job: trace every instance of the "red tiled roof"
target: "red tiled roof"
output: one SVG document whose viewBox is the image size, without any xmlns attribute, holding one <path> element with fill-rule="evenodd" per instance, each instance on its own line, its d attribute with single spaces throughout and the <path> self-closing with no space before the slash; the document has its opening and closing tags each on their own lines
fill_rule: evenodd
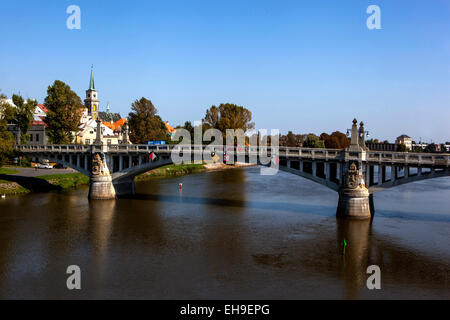
<svg viewBox="0 0 450 320">
<path fill-rule="evenodd" d="M 44 111 L 46 114 L 48 111 L 48 109 L 42 104 L 38 104 L 38 107 Z"/>
</svg>

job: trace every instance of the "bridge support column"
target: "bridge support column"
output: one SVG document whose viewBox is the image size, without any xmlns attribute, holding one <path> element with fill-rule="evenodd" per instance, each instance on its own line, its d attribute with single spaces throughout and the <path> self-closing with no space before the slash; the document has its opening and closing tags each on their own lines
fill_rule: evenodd
<svg viewBox="0 0 450 320">
<path fill-rule="evenodd" d="M 352 218 L 361 219 L 366 219 L 371 217 L 374 213 L 374 209 L 373 196 L 369 194 L 368 189 L 364 187 L 360 187 L 353 189 L 345 188 L 339 191 L 339 198 L 336 216 L 339 217 Z"/>
<path fill-rule="evenodd" d="M 382 167 L 381 165 L 378 165 L 378 179 L 377 184 L 379 185 L 383 183 L 383 179 L 382 172 L 383 172 Z"/>
<path fill-rule="evenodd" d="M 331 180 L 330 171 L 331 171 L 330 168 L 330 163 L 328 162 L 326 162 L 324 163 L 325 167 L 326 168 L 324 168 L 326 180 L 329 181 Z"/>
<path fill-rule="evenodd" d="M 115 199 L 116 193 L 112 182 L 112 178 L 108 169 L 104 155 L 97 154 L 93 157 L 92 164 L 92 169 L 90 183 L 89 195 L 89 199 L 96 200 L 102 200 Z"/>
<path fill-rule="evenodd" d="M 355 162 L 354 162 L 349 165 L 347 172 L 344 174 L 345 179 L 344 183 L 339 191 L 339 198 L 336 215 L 339 217 L 361 219 L 368 219 L 373 215 L 374 211 L 373 198 L 371 199 L 368 189 L 365 184 L 361 166 L 358 168 Z"/>
<path fill-rule="evenodd" d="M 119 157 L 119 171 L 122 171 L 123 169 L 123 155 L 120 154 Z"/>
</svg>

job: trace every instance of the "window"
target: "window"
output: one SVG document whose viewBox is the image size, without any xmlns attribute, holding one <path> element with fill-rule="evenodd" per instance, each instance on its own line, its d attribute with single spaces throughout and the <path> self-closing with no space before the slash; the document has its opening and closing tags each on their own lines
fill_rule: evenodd
<svg viewBox="0 0 450 320">
<path fill-rule="evenodd" d="M 90 134 L 93 134 L 94 132 L 95 131 L 90 131 Z"/>
<path fill-rule="evenodd" d="M 111 144 L 111 139 L 107 139 L 107 144 Z"/>
<path fill-rule="evenodd" d="M 85 143 L 88 144 L 90 144 L 90 139 L 85 139 Z"/>
<path fill-rule="evenodd" d="M 36 134 L 36 142 L 39 142 L 39 134 Z"/>
<path fill-rule="evenodd" d="M 33 136 L 34 135 L 30 134 L 30 142 L 34 141 L 33 140 Z"/>
</svg>

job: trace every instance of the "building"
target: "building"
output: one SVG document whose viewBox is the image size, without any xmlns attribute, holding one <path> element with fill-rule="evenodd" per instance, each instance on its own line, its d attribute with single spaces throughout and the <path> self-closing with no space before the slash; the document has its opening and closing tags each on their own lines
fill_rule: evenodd
<svg viewBox="0 0 450 320">
<path fill-rule="evenodd" d="M 44 105 L 38 104 L 35 109 L 33 113 L 33 118 L 30 124 L 30 128 L 28 129 L 27 133 L 29 137 L 28 144 L 33 145 L 40 145 L 47 144 L 48 140 L 47 136 L 46 131 L 47 126 L 44 121 L 46 116 L 47 110 Z M 15 124 L 8 124 L 8 130 L 14 134 L 17 145 L 21 143 L 20 138 L 21 135 L 19 127 Z M 7 102 L 14 107 L 16 107 L 9 98 Z"/>
<path fill-rule="evenodd" d="M 412 148 L 412 138 L 404 134 L 402 134 L 402 135 L 396 138 L 395 144 L 401 144 L 405 145 L 408 150 L 411 150 Z"/>
<path fill-rule="evenodd" d="M 89 145 L 93 144 L 96 138 L 97 134 L 97 123 L 95 119 L 91 118 L 89 121 L 80 125 L 80 131 L 77 133 L 75 143 L 80 144 L 84 144 Z M 102 123 L 100 126 L 102 131 L 103 143 L 106 144 L 118 144 L 121 142 L 118 135 L 114 134 L 113 130 L 108 127 Z"/>
<path fill-rule="evenodd" d="M 176 131 L 176 129 L 171 126 L 168 122 L 169 121 L 165 121 L 164 123 L 168 134 L 169 136 L 173 135 Z"/>
<path fill-rule="evenodd" d="M 123 138 L 123 132 L 124 132 L 123 128 L 125 124 L 126 122 L 127 124 L 127 120 L 126 118 L 122 118 L 115 122 L 110 121 L 104 122 L 101 123 L 113 131 L 113 132 L 118 138 L 119 145 L 122 142 Z"/>
<path fill-rule="evenodd" d="M 89 87 L 86 91 L 86 96 L 84 102 L 85 107 L 78 132 L 74 133 L 75 137 L 75 143 L 80 144 L 85 144 L 89 145 L 93 144 L 96 138 L 97 126 L 96 120 L 99 119 L 99 106 L 100 102 L 98 92 L 95 87 L 93 69 L 91 68 Z M 114 128 L 110 122 L 102 122 L 100 125 L 102 132 L 103 144 L 120 144 L 122 141 L 122 130 L 121 128 L 127 120 L 125 119 L 121 119 L 116 122 L 117 126 Z"/>
<path fill-rule="evenodd" d="M 33 117 L 30 128 L 28 129 L 27 133 L 29 136 L 29 140 L 28 144 L 33 145 L 40 145 L 48 143 L 48 138 L 46 132 L 47 125 L 44 121 L 46 116 L 47 110 L 44 105 L 38 104 L 34 112 Z"/>
<path fill-rule="evenodd" d="M 89 117 L 93 119 L 98 119 L 99 107 L 98 91 L 95 88 L 95 86 L 93 74 L 93 68 L 91 68 L 91 73 L 90 77 L 89 88 L 86 92 L 86 98 L 84 101 L 86 109 L 86 112 Z"/>
</svg>

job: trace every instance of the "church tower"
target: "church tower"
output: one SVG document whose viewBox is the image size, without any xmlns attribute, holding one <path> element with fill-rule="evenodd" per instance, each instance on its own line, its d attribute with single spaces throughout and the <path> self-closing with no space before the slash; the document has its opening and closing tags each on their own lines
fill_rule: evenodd
<svg viewBox="0 0 450 320">
<path fill-rule="evenodd" d="M 86 90 L 86 98 L 84 101 L 88 116 L 92 117 L 92 119 L 98 119 L 99 107 L 99 103 L 97 90 L 95 88 L 93 73 L 93 66 L 91 69 L 90 81 L 88 90 Z"/>
</svg>

